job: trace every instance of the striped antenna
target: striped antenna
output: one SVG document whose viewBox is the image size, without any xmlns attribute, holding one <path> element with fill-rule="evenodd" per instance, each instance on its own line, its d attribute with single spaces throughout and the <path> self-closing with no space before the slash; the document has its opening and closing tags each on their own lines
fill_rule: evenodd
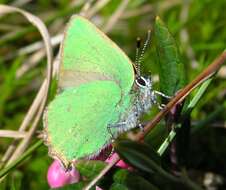
<svg viewBox="0 0 226 190">
<path fill-rule="evenodd" d="M 148 30 L 147 38 L 145 42 L 142 50 L 140 56 L 138 60 L 137 65 L 139 68 L 140 71 L 140 66 L 142 61 L 143 61 L 144 54 L 147 47 L 150 41 L 151 31 L 152 30 Z"/>
<path fill-rule="evenodd" d="M 140 72 L 139 57 L 139 53 L 141 45 L 141 39 L 139 37 L 137 38 L 136 51 L 135 64 L 135 68 L 138 76 L 140 76 Z"/>
</svg>

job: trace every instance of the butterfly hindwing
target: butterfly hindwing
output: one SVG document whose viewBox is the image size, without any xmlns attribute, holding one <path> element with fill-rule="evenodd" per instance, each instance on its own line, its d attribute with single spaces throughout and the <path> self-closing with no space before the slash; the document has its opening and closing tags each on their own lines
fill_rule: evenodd
<svg viewBox="0 0 226 190">
<path fill-rule="evenodd" d="M 66 166 L 73 160 L 96 154 L 100 150 L 108 143 L 110 143 L 111 135 L 107 129 L 107 125 L 116 123 L 119 120 L 120 114 L 118 107 L 120 107 L 121 91 L 118 85 L 111 81 L 95 81 L 87 84 L 80 85 L 79 87 L 74 87 L 66 89 L 60 94 L 56 96 L 54 100 L 50 103 L 46 112 L 44 121 L 45 127 L 45 131 L 48 135 L 47 142 L 50 148 L 50 154 L 56 157 L 62 161 Z M 126 110 L 129 106 L 129 101 L 128 104 L 123 106 Z"/>
</svg>

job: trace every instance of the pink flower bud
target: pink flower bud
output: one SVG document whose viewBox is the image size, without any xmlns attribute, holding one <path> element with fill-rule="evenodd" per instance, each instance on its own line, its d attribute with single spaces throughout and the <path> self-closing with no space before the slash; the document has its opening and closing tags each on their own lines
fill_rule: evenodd
<svg viewBox="0 0 226 190">
<path fill-rule="evenodd" d="M 117 162 L 116 166 L 121 167 L 119 168 L 127 169 L 131 170 L 133 168 L 127 164 L 122 160 L 121 160 Z M 117 155 L 117 153 L 113 153 L 112 155 L 105 160 L 105 162 L 110 163 Z"/>
<path fill-rule="evenodd" d="M 55 160 L 50 166 L 48 170 L 47 177 L 48 183 L 51 188 L 61 187 L 65 185 L 75 183 L 79 181 L 80 177 L 79 172 L 74 168 L 69 171 L 65 171 L 63 167 L 61 165 L 59 161 Z"/>
<path fill-rule="evenodd" d="M 100 188 L 101 187 L 96 186 L 96 190 L 104 190 Z"/>
</svg>

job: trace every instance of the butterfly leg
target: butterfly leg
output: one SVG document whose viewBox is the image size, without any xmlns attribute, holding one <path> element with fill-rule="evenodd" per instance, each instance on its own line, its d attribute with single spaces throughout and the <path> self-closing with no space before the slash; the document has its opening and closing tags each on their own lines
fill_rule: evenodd
<svg viewBox="0 0 226 190">
<path fill-rule="evenodd" d="M 172 97 L 165 94 L 159 91 L 154 90 L 156 91 L 154 91 L 155 94 L 165 98 L 167 99 L 171 99 Z"/>
<path fill-rule="evenodd" d="M 143 133 L 144 131 L 144 125 L 140 123 L 139 122 L 138 126 Z"/>
<path fill-rule="evenodd" d="M 157 100 L 156 95 L 158 95 L 162 97 L 167 99 L 171 99 L 172 97 L 165 94 L 159 91 L 153 91 L 152 100 L 153 104 L 156 104 L 161 111 L 165 106 L 165 104 L 160 104 Z"/>
<path fill-rule="evenodd" d="M 112 142 L 113 142 L 115 138 L 112 132 L 111 127 L 112 129 L 111 125 L 108 125 L 107 128 L 108 132 L 111 136 Z"/>
<path fill-rule="evenodd" d="M 107 129 L 113 140 L 117 138 L 116 137 L 115 138 L 111 129 L 114 128 L 118 128 L 119 130 L 119 131 L 123 129 L 127 124 L 127 122 L 121 122 L 116 124 L 110 125 L 109 126 L 108 124 Z"/>
</svg>

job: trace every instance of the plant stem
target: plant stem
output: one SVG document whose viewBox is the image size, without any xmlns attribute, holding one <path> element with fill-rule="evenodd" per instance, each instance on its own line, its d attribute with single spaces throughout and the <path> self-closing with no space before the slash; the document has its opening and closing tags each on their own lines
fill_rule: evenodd
<svg viewBox="0 0 226 190">
<path fill-rule="evenodd" d="M 190 92 L 213 75 L 215 74 L 224 63 L 226 59 L 226 50 L 225 50 L 201 73 L 190 83 L 186 86 L 180 91 L 176 95 L 165 107 L 163 110 L 162 110 L 145 126 L 144 131 L 141 132 L 136 135 L 136 140 L 138 141 L 142 141 L 146 134 L 157 125 L 160 120 L 179 102 L 189 95 Z M 119 158 L 113 161 L 107 166 L 87 185 L 85 189 L 89 189 L 96 184 L 97 181 L 109 171 L 114 164 L 116 164 L 119 159 Z M 196 188 L 197 190 L 201 188 Z"/>
<path fill-rule="evenodd" d="M 19 164 L 26 158 L 30 155 L 43 144 L 42 140 L 37 141 L 34 145 L 33 145 L 25 152 L 13 162 L 8 166 L 4 168 L 0 171 L 0 178 L 1 178 L 7 174 L 8 173 Z"/>
<path fill-rule="evenodd" d="M 168 137 L 166 137 L 166 138 L 159 148 L 158 151 L 157 151 L 160 156 L 162 156 L 162 155 L 168 147 L 169 145 L 172 141 L 176 135 L 176 132 L 173 128 L 168 135 Z"/>
</svg>

